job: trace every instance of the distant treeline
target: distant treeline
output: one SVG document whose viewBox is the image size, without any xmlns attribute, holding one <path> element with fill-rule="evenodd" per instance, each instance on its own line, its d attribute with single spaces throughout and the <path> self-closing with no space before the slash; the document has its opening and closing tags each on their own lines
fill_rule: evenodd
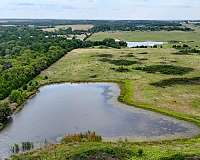
<svg viewBox="0 0 200 160">
<path fill-rule="evenodd" d="M 178 30 L 183 31 L 192 31 L 192 29 L 190 28 L 184 27 L 180 22 L 174 21 L 113 21 L 115 22 L 111 22 L 96 24 L 91 30 L 90 28 L 90 32 L 97 32 L 104 31 L 102 32 L 109 31 L 146 31 L 163 31 L 161 30 L 170 31 Z"/>
<path fill-rule="evenodd" d="M 109 31 L 114 31 L 118 30 L 123 31 L 158 31 L 162 30 L 171 31 L 175 30 L 188 31 L 192 31 L 192 29 L 181 25 L 182 21 L 159 21 L 151 20 L 153 21 L 147 20 L 50 20 L 46 19 L 40 20 L 22 20 L 18 19 L 13 20 L 12 19 L 8 20 L 3 20 L 0 24 L 5 25 L 25 25 L 23 26 L 31 25 L 38 26 L 36 27 L 42 26 L 53 27 L 57 25 L 67 25 L 86 24 L 90 24 L 95 26 L 93 28 L 88 31 L 92 32 Z"/>
</svg>

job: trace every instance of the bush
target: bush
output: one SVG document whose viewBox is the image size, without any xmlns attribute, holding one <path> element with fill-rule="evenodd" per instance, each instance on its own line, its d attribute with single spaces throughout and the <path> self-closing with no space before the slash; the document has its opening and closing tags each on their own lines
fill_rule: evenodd
<svg viewBox="0 0 200 160">
<path fill-rule="evenodd" d="M 23 90 L 27 90 L 27 88 L 28 88 L 26 84 L 22 87 Z"/>
<path fill-rule="evenodd" d="M 7 122 L 12 113 L 10 107 L 9 108 L 8 103 L 0 103 L 0 124 L 2 123 L 3 124 Z M 1 129 L 1 125 L 0 126 Z"/>
<path fill-rule="evenodd" d="M 143 154 L 143 149 L 138 149 L 138 156 L 140 156 L 140 158 Z"/>
<path fill-rule="evenodd" d="M 4 126 L 1 122 L 0 125 L 0 130 L 3 129 Z"/>
<path fill-rule="evenodd" d="M 48 76 L 46 74 L 44 78 L 46 81 L 48 78 Z"/>
<path fill-rule="evenodd" d="M 32 91 L 36 89 L 38 85 L 38 82 L 36 81 L 30 81 L 28 85 L 28 91 Z"/>
<path fill-rule="evenodd" d="M 11 93 L 10 98 L 11 101 L 16 103 L 20 104 L 24 101 L 24 97 L 25 97 L 22 91 L 17 90 L 13 90 Z"/>
</svg>

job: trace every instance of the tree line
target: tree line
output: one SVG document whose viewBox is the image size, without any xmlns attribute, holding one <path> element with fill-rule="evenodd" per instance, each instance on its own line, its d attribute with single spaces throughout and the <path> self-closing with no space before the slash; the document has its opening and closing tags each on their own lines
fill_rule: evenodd
<svg viewBox="0 0 200 160">
<path fill-rule="evenodd" d="M 79 48 L 85 48 L 94 46 L 103 45 L 110 47 L 119 48 L 128 45 L 124 42 L 117 42 L 113 39 L 106 39 L 103 41 L 96 41 L 96 42 L 76 40 L 68 40 L 62 37 L 58 37 L 51 33 L 41 31 L 34 28 L 28 27 L 1 27 L 0 30 L 0 100 L 2 100 L 9 96 L 11 101 L 16 103 L 21 104 L 24 100 L 23 90 L 33 90 L 37 86 L 37 82 L 32 80 L 45 69 L 58 60 L 68 52 L 74 49 Z M 0 104 L 0 124 L 5 123 L 9 117 L 11 112 L 7 104 Z"/>
</svg>

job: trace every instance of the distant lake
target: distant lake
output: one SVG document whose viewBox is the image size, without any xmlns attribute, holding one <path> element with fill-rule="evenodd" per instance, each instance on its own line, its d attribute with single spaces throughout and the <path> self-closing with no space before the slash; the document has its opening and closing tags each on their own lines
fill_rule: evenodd
<svg viewBox="0 0 200 160">
<path fill-rule="evenodd" d="M 26 141 L 39 142 L 46 140 L 54 143 L 58 138 L 70 133 L 74 133 L 85 132 L 89 130 L 94 131 L 98 134 L 102 135 L 104 139 L 111 139 L 116 140 L 120 138 L 128 138 L 137 141 L 155 140 L 166 139 L 171 139 L 183 137 L 188 137 L 199 134 L 200 132 L 199 128 L 189 123 L 148 111 L 128 106 L 117 101 L 117 97 L 119 96 L 120 92 L 118 85 L 110 83 L 83 83 L 77 84 L 66 83 L 62 84 L 48 85 L 40 88 L 38 94 L 28 101 L 20 112 L 15 114 L 13 117 L 13 121 L 0 133 L 0 157 L 8 156 L 10 154 L 9 147 L 12 144 Z"/>
<path fill-rule="evenodd" d="M 128 47 L 131 47 L 129 48 L 133 47 L 137 47 L 138 45 L 138 47 L 143 46 L 152 47 L 150 46 L 158 45 L 162 45 L 165 43 L 163 42 L 157 42 L 151 41 L 148 41 L 144 42 L 127 42 Z"/>
</svg>

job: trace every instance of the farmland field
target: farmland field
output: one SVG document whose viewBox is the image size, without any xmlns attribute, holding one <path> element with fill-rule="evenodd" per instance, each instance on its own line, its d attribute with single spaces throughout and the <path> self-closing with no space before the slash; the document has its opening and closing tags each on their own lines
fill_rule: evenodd
<svg viewBox="0 0 200 160">
<path fill-rule="evenodd" d="M 73 31 L 74 30 L 85 30 L 86 31 L 92 28 L 94 26 L 89 24 L 88 25 L 82 24 L 78 24 L 80 25 L 58 25 L 53 28 L 48 28 L 42 29 L 43 31 L 52 32 L 53 32 L 60 29 L 67 29 L 71 27 Z"/>
<path fill-rule="evenodd" d="M 138 31 L 132 32 L 125 32 L 119 31 L 117 32 L 99 32 L 92 35 L 89 39 L 94 41 L 97 40 L 102 40 L 106 38 L 111 38 L 123 40 L 128 41 L 159 41 L 163 42 L 170 41 L 186 41 L 184 42 L 191 41 L 196 41 L 200 42 L 200 32 L 198 31 L 188 32 L 176 31 L 172 31 L 168 32 L 166 31 L 150 32 L 152 31 L 146 32 L 142 32 Z"/>
</svg>

